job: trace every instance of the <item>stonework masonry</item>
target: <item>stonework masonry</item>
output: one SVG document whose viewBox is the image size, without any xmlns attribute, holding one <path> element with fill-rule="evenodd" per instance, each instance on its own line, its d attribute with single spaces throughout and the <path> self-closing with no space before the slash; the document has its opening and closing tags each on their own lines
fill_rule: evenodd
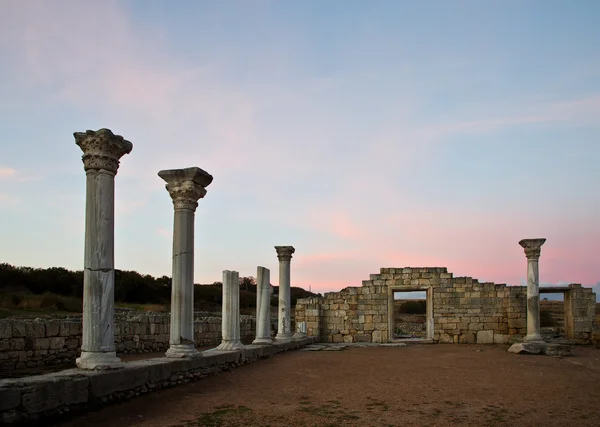
<svg viewBox="0 0 600 427">
<path fill-rule="evenodd" d="M 82 325 L 81 318 L 63 320 L 0 320 L 0 376 L 15 369 L 73 363 L 80 353 L 81 347 Z M 168 313 L 132 313 L 130 314 L 116 314 L 115 319 L 115 345 L 117 354 L 143 353 L 165 351 L 169 348 L 169 340 L 170 318 Z M 218 345 L 221 341 L 221 317 L 212 315 L 203 315 L 195 318 L 194 327 L 194 339 L 197 346 Z M 243 342 L 249 342 L 255 337 L 255 317 L 248 315 L 240 315 L 240 334 Z M 278 319 L 272 317 L 271 326 L 273 330 Z"/>
<path fill-rule="evenodd" d="M 488 282 L 482 283 L 470 277 L 455 277 L 444 268 L 406 268 L 381 268 L 380 273 L 371 275 L 369 280 L 363 281 L 362 287 L 349 287 L 337 292 L 326 293 L 323 297 L 313 297 L 298 300 L 295 313 L 296 322 L 306 321 L 308 336 L 316 336 L 325 342 L 389 342 L 393 340 L 393 321 L 388 314 L 393 306 L 393 292 L 425 291 L 427 295 L 428 336 L 433 342 L 450 343 L 497 343 L 501 344 L 521 342 L 527 333 L 527 289 L 523 286 L 510 286 Z M 585 288 L 578 284 L 568 285 L 573 323 L 571 339 L 576 343 L 589 344 L 592 332 L 596 298 L 591 288 Z"/>
</svg>

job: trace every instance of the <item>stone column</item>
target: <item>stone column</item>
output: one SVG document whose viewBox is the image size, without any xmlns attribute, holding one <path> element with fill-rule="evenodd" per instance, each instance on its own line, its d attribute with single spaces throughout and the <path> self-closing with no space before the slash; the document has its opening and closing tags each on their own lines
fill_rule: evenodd
<svg viewBox="0 0 600 427">
<path fill-rule="evenodd" d="M 307 333 L 307 326 L 306 321 L 296 322 L 296 331 L 293 336 L 293 340 L 300 340 L 306 338 L 307 336 L 306 331 Z"/>
<path fill-rule="evenodd" d="M 534 342 L 543 341 L 540 331 L 540 308 L 539 285 L 539 275 L 538 264 L 542 246 L 547 239 L 542 238 L 536 239 L 522 239 L 519 243 L 524 249 L 528 261 L 527 276 L 527 334 L 524 338 L 524 342 Z"/>
<path fill-rule="evenodd" d="M 215 349 L 222 351 L 235 351 L 243 348 L 240 338 L 239 303 L 239 276 L 238 272 L 225 270 L 223 273 L 223 290 L 222 313 L 222 343 Z"/>
<path fill-rule="evenodd" d="M 259 266 L 257 269 L 257 297 L 256 320 L 256 336 L 253 344 L 267 345 L 272 344 L 271 335 L 270 312 L 270 272 L 267 268 Z"/>
<path fill-rule="evenodd" d="M 291 291 L 290 276 L 290 265 L 293 253 L 295 252 L 294 246 L 275 246 L 279 261 L 279 295 L 278 316 L 278 332 L 275 338 L 276 341 L 290 341 L 293 336 L 291 329 L 291 304 L 290 295 Z"/>
<path fill-rule="evenodd" d="M 119 166 L 119 160 L 122 156 L 131 152 L 133 145 L 121 136 L 115 135 L 108 129 L 73 133 L 76 143 L 84 153 L 82 158 L 86 175 L 86 200 L 84 270 L 83 320 L 81 356 L 75 360 L 77 367 L 85 369 L 112 369 L 121 367 L 121 361 L 116 355 L 114 340 L 114 179 Z"/>
<path fill-rule="evenodd" d="M 183 169 L 163 170 L 157 173 L 166 183 L 166 188 L 173 201 L 174 211 L 172 275 L 170 328 L 170 346 L 165 356 L 178 358 L 192 356 L 198 354 L 195 348 L 194 335 L 194 293 L 194 229 L 195 211 L 198 205 L 198 200 L 206 195 L 206 188 L 213 180 L 212 175 L 197 167 Z"/>
</svg>

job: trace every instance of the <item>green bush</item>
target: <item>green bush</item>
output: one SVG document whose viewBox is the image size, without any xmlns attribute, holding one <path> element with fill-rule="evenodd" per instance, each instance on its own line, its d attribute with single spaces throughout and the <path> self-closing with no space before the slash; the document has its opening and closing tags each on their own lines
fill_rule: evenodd
<svg viewBox="0 0 600 427">
<path fill-rule="evenodd" d="M 415 300 L 413 301 L 408 301 L 400 305 L 398 309 L 398 313 L 411 314 L 426 314 L 426 300 Z"/>
</svg>

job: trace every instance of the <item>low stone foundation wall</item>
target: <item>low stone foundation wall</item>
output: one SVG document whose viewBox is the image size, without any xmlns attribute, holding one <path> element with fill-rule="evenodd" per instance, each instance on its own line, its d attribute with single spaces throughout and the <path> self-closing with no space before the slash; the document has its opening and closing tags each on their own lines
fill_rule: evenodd
<svg viewBox="0 0 600 427">
<path fill-rule="evenodd" d="M 12 320 L 0 320 L 0 374 L 17 369 L 40 366 L 46 366 L 73 363 L 80 353 L 82 330 L 81 316 L 66 319 Z M 123 354 L 166 351 L 169 346 L 170 315 L 166 313 L 132 313 L 116 313 L 115 318 L 115 346 L 118 354 Z M 221 341 L 221 317 L 214 315 L 201 315 L 196 318 L 194 326 L 196 346 L 218 345 Z M 243 342 L 251 342 L 255 335 L 256 327 L 254 316 L 240 315 L 240 334 Z M 272 331 L 276 332 L 277 320 L 272 318 Z"/>
<path fill-rule="evenodd" d="M 0 380 L 0 421 L 6 424 L 40 420 L 69 412 L 89 409 L 115 401 L 119 402 L 157 389 L 169 387 L 203 378 L 261 358 L 266 358 L 283 351 L 297 349 L 314 342 L 313 337 L 286 343 L 276 343 L 271 346 L 246 346 L 243 350 L 230 352 L 210 350 L 203 352 L 197 357 L 186 359 L 157 358 L 125 363 L 124 368 L 110 371 L 87 371 L 79 369 L 71 369 L 49 374 L 16 379 L 8 379 Z"/>
</svg>

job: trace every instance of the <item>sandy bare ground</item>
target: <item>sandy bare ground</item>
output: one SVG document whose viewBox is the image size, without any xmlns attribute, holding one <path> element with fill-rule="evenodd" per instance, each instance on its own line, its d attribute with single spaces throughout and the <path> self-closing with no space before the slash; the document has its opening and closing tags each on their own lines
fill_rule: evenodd
<svg viewBox="0 0 600 427">
<path fill-rule="evenodd" d="M 445 426 L 600 426 L 600 350 L 577 348 L 571 358 L 514 355 L 506 352 L 506 346 L 455 345 L 413 345 L 403 348 L 355 348 L 339 351 L 289 352 L 187 385 L 160 391 L 63 422 L 61 427 L 184 426 Z"/>
</svg>

